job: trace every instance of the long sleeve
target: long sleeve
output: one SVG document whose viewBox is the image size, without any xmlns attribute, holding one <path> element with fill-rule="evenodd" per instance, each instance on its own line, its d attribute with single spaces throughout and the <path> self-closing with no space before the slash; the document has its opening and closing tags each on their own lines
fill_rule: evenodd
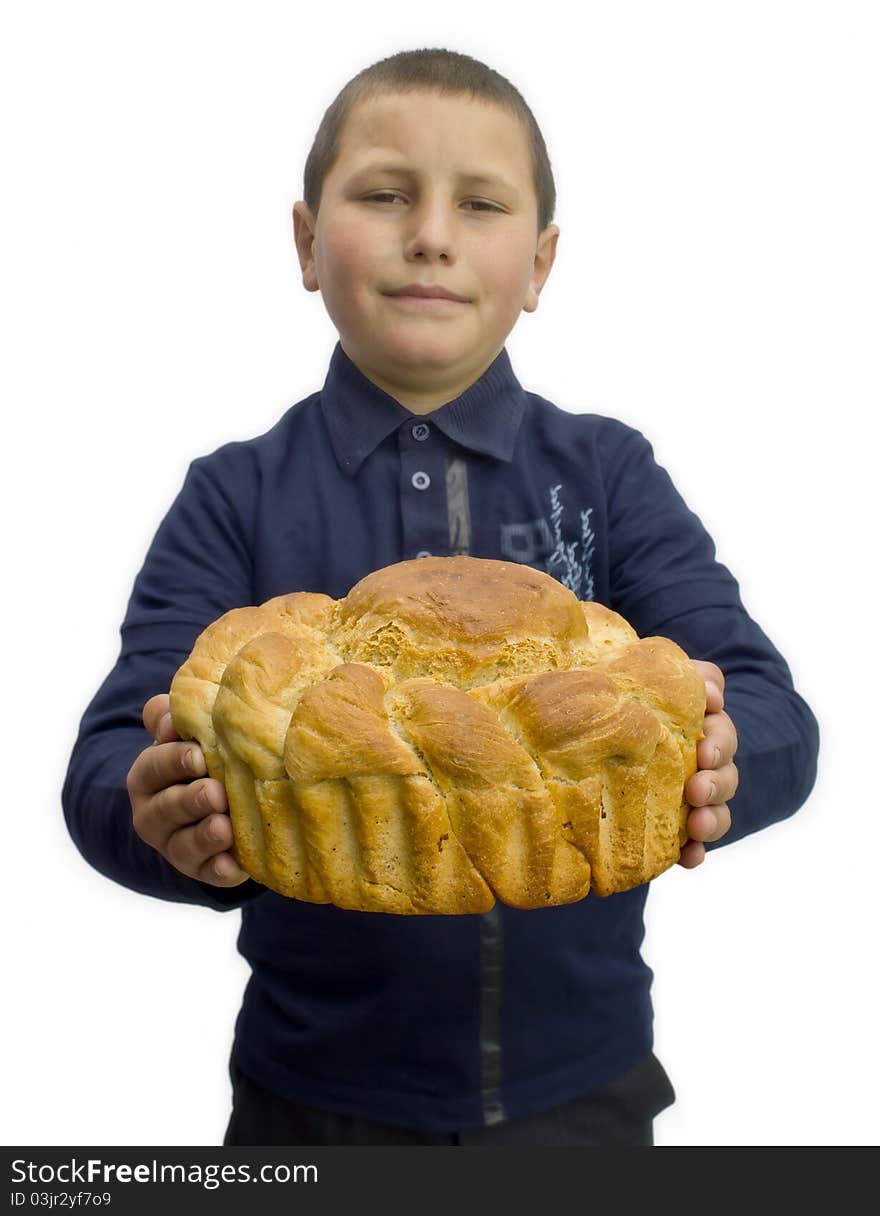
<svg viewBox="0 0 880 1216">
<path fill-rule="evenodd" d="M 607 479 L 611 607 L 627 618 L 641 636 L 663 635 L 677 642 L 691 658 L 715 662 L 725 676 L 724 709 L 737 729 L 738 749 L 734 759 L 739 775 L 738 789 L 728 803 L 733 823 L 729 832 L 709 849 L 725 846 L 793 814 L 805 803 L 816 781 L 820 731 L 813 712 L 794 687 L 790 669 L 782 655 L 742 605 L 738 583 L 729 570 L 716 559 L 714 543 L 697 515 L 688 508 L 665 469 L 656 463 L 651 443 L 639 432 L 626 427 L 629 433 L 611 457 Z"/>
<path fill-rule="evenodd" d="M 121 633 L 120 657 L 92 700 L 81 721 L 62 792 L 65 819 L 72 838 L 85 859 L 107 877 L 138 892 L 164 899 L 226 910 L 237 907 L 265 890 L 250 879 L 234 889 L 215 887 L 184 876 L 134 833 L 126 776 L 137 755 L 153 741 L 142 723 L 142 707 L 151 696 L 168 691 L 174 672 L 187 657 L 198 634 L 224 611 L 251 602 L 251 561 L 241 509 L 222 488 L 233 478 L 234 444 L 212 464 L 205 457 L 191 463 L 183 487 L 159 527 L 133 587 Z"/>
</svg>

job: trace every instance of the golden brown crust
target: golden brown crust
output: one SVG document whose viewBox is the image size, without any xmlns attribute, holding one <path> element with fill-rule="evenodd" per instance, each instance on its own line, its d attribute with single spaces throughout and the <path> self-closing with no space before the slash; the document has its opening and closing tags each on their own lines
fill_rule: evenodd
<svg viewBox="0 0 880 1216">
<path fill-rule="evenodd" d="M 283 895 L 355 909 L 403 913 L 470 913 L 487 911 L 497 899 L 519 909 L 549 906 L 628 889 L 654 877 L 678 860 L 688 808 L 682 790 L 694 771 L 705 709 L 705 686 L 684 651 L 668 638 L 640 638 L 622 616 L 597 603 L 582 602 L 551 576 L 519 564 L 467 557 L 405 561 L 367 575 L 340 601 L 312 593 L 294 593 L 227 613 L 203 632 L 171 684 L 171 711 L 178 734 L 200 742 L 210 775 L 226 782 L 238 861 L 254 878 Z"/>
</svg>

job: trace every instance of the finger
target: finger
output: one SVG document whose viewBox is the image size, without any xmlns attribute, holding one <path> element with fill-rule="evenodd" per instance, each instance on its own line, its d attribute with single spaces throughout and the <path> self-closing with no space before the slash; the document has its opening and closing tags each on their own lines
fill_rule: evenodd
<svg viewBox="0 0 880 1216">
<path fill-rule="evenodd" d="M 711 714 L 707 713 L 704 719 L 703 727 L 705 738 L 700 741 L 697 751 L 697 761 L 700 770 L 711 770 L 724 766 L 732 760 L 738 746 L 738 739 L 735 728 L 728 715 L 724 713 Z"/>
<path fill-rule="evenodd" d="M 181 737 L 174 727 L 173 720 L 170 711 L 162 715 L 157 730 L 156 743 L 162 743 L 180 740 Z"/>
<path fill-rule="evenodd" d="M 249 875 L 238 866 L 231 854 L 224 852 L 205 862 L 196 876 L 201 881 L 211 883 L 212 885 L 230 887 L 238 885 L 248 880 Z"/>
<path fill-rule="evenodd" d="M 736 765 L 729 763 L 716 770 L 700 770 L 689 779 L 685 788 L 685 798 L 692 807 L 700 807 L 710 805 L 719 805 L 732 798 L 738 788 L 739 774 Z"/>
<path fill-rule="evenodd" d="M 170 786 L 156 794 L 153 800 L 153 812 L 156 822 L 161 825 L 165 841 L 181 827 L 201 824 L 212 815 L 225 814 L 228 810 L 225 788 L 221 782 L 207 777 L 185 785 Z"/>
<path fill-rule="evenodd" d="M 701 864 L 705 860 L 706 852 L 703 843 L 692 840 L 688 840 L 682 847 L 678 864 L 685 868 L 694 868 Z"/>
<path fill-rule="evenodd" d="M 238 885 L 250 877 L 238 865 L 231 853 L 222 847 L 206 828 L 208 820 L 198 824 L 178 829 L 170 838 L 164 854 L 174 867 L 189 877 L 215 885 L 226 886 Z M 218 834 L 231 841 L 231 828 L 227 823 L 226 829 Z"/>
<path fill-rule="evenodd" d="M 731 824 L 731 817 L 729 809 L 725 803 L 720 806 L 702 807 L 693 810 L 688 814 L 686 829 L 689 837 L 695 841 L 712 843 L 720 839 L 729 831 Z"/>
<path fill-rule="evenodd" d="M 705 680 L 706 698 L 706 706 L 705 711 L 706 715 L 719 713 L 723 708 L 723 695 L 719 687 L 711 680 Z"/>
<path fill-rule="evenodd" d="M 710 661 L 701 661 L 704 678 L 713 682 L 717 685 L 719 691 L 723 694 L 725 686 L 725 680 L 724 673 L 718 665 Z"/>
<path fill-rule="evenodd" d="M 161 722 L 170 709 L 170 697 L 168 693 L 162 693 L 152 697 L 145 703 L 142 713 L 143 724 L 154 738 L 158 737 L 159 727 Z"/>
<path fill-rule="evenodd" d="M 197 826 L 212 815 L 225 813 L 227 806 L 225 790 L 221 783 L 208 778 L 186 784 L 173 785 L 146 799 L 135 800 L 133 804 L 133 819 L 135 829 L 142 839 L 167 856 L 169 840 L 180 828 Z M 179 857 L 172 862 L 176 865 L 185 858 Z"/>
<path fill-rule="evenodd" d="M 131 797 L 151 796 L 172 786 L 206 774 L 204 757 L 198 745 L 191 742 L 167 742 L 145 749 L 137 758 L 128 775 L 128 787 Z"/>
<path fill-rule="evenodd" d="M 170 835 L 164 852 L 168 860 L 178 869 L 192 877 L 198 876 L 205 866 L 219 855 L 230 850 L 234 842 L 229 815 L 211 813 L 197 823 L 178 828 Z M 215 872 L 214 878 L 221 876 Z"/>
<path fill-rule="evenodd" d="M 717 691 L 723 701 L 725 678 L 720 668 L 712 662 L 700 660 L 691 660 L 694 666 L 706 685 L 708 696 L 710 684 Z"/>
</svg>

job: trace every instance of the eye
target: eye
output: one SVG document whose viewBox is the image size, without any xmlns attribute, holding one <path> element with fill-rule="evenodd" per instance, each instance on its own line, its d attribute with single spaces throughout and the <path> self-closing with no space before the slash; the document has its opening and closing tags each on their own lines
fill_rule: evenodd
<svg viewBox="0 0 880 1216">
<path fill-rule="evenodd" d="M 469 205 L 475 208 L 485 209 L 501 213 L 503 209 L 484 200 L 465 200 Z M 364 201 L 377 201 L 389 199 L 393 200 L 400 197 L 396 193 L 388 191 L 377 192 L 365 197 Z"/>
</svg>

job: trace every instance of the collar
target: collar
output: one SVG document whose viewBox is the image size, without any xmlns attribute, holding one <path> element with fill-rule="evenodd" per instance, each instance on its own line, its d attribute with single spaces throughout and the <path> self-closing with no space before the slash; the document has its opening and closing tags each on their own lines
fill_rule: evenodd
<svg viewBox="0 0 880 1216">
<path fill-rule="evenodd" d="M 343 472 L 353 477 L 365 459 L 388 435 L 406 421 L 419 417 L 370 380 L 348 356 L 337 340 L 321 394 L 321 404 L 336 458 Z M 452 440 L 469 449 L 506 461 L 511 461 L 518 431 L 526 408 L 526 396 L 513 371 L 507 351 L 503 347 L 493 362 L 465 392 L 423 417 Z"/>
</svg>

